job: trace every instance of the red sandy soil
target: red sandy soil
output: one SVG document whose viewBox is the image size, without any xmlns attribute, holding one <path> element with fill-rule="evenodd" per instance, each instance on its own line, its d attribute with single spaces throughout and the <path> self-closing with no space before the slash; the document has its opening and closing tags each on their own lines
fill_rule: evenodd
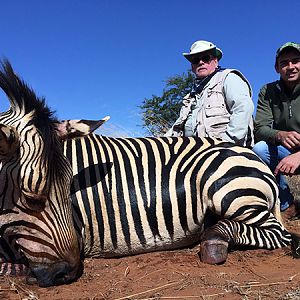
<svg viewBox="0 0 300 300">
<path fill-rule="evenodd" d="M 47 288 L 27 285 L 24 278 L 0 277 L 0 299 L 91 299 L 95 300 L 126 299 L 142 299 L 152 300 L 167 299 L 171 300 L 216 299 L 300 299 L 300 260 L 293 259 L 289 248 L 280 249 L 272 251 L 264 250 L 258 250 L 236 251 L 229 253 L 228 259 L 225 264 L 216 266 L 201 263 L 198 256 L 199 247 L 173 251 L 158 252 L 115 259 L 86 259 L 84 273 L 78 281 L 69 285 Z M 287 228 L 300 234 L 300 220 L 287 222 Z"/>
</svg>

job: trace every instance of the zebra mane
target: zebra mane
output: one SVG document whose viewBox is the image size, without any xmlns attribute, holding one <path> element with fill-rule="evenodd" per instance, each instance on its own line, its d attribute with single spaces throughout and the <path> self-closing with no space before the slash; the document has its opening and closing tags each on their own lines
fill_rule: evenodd
<svg viewBox="0 0 300 300">
<path fill-rule="evenodd" d="M 21 79 L 15 73 L 10 63 L 6 58 L 2 61 L 0 60 L 1 65 L 0 74 L 0 87 L 6 94 L 10 101 L 12 111 L 17 107 L 22 108 L 25 114 L 34 111 L 33 119 L 32 121 L 37 128 L 42 129 L 41 127 L 49 125 L 56 121 L 54 114 L 45 103 L 45 98 L 39 98 L 31 88 Z"/>
</svg>

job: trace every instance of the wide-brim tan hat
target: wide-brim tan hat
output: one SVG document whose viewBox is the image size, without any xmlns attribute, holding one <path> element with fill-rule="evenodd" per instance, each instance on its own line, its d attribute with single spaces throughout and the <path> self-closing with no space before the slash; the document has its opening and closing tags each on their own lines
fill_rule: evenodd
<svg viewBox="0 0 300 300">
<path fill-rule="evenodd" d="M 214 55 L 216 56 L 219 61 L 221 59 L 223 54 L 221 50 L 222 49 L 217 48 L 216 45 L 211 42 L 202 40 L 200 40 L 195 42 L 194 42 L 191 47 L 189 53 L 183 53 L 183 56 L 190 61 L 191 61 L 191 58 L 200 53 L 203 52 L 213 50 L 211 51 L 215 51 Z"/>
</svg>

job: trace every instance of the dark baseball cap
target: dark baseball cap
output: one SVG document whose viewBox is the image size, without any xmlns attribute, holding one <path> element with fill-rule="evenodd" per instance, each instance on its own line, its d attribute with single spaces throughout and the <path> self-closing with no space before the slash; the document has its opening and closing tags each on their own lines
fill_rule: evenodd
<svg viewBox="0 0 300 300">
<path fill-rule="evenodd" d="M 287 49 L 288 48 L 292 48 L 298 51 L 300 55 L 300 44 L 298 43 L 292 42 L 288 42 L 284 44 L 276 51 L 276 63 L 278 58 L 279 57 L 283 50 Z"/>
</svg>

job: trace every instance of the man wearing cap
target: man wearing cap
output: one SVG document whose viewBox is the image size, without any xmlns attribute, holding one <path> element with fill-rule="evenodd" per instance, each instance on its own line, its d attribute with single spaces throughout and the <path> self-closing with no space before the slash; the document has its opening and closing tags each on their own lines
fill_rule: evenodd
<svg viewBox="0 0 300 300">
<path fill-rule="evenodd" d="M 293 203 L 293 199 L 286 180 L 283 174 L 288 175 L 299 173 L 300 159 L 300 60 L 300 43 L 287 42 L 276 51 L 275 68 L 276 72 L 280 74 L 280 79 L 274 82 L 268 83 L 261 88 L 259 95 L 255 120 L 255 137 L 256 143 L 253 149 L 270 167 L 274 172 L 278 179 L 280 193 L 281 211 L 284 211 L 290 207 L 291 212 L 285 215 L 298 213 Z"/>
<path fill-rule="evenodd" d="M 233 69 L 222 69 L 219 65 L 219 61 L 222 57 L 222 51 L 211 42 L 199 40 L 193 43 L 189 53 L 183 53 L 183 56 L 190 61 L 193 72 L 196 76 L 191 92 L 184 97 L 182 106 L 179 117 L 165 136 L 193 136 L 218 138 L 228 142 L 250 147 L 253 141 L 253 133 L 252 114 L 254 109 L 251 97 L 251 88 L 249 83 L 245 77 L 237 70 Z"/>
</svg>

